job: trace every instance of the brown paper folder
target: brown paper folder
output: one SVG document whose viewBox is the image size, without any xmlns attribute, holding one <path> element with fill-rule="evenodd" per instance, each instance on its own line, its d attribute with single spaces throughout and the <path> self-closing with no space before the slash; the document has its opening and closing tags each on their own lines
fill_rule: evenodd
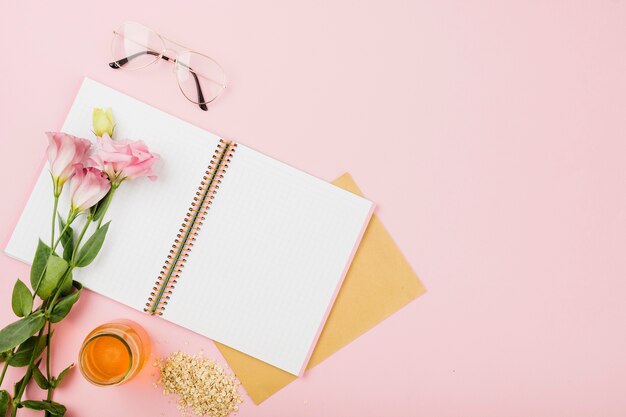
<svg viewBox="0 0 626 417">
<path fill-rule="evenodd" d="M 374 213 L 367 228 L 310 359 L 307 369 L 312 368 L 426 291 L 424 287 L 403 256 L 378 218 Z M 297 378 L 290 374 L 264 362 L 216 342 L 217 346 L 253 401 L 258 404 L 265 400 Z M 352 177 L 347 173 L 332 182 L 337 186 L 357 194 L 362 195 Z"/>
</svg>

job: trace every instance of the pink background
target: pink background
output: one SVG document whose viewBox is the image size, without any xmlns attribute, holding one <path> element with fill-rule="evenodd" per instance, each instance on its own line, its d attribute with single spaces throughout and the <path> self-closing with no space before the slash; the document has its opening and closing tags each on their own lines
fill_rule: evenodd
<svg viewBox="0 0 626 417">
<path fill-rule="evenodd" d="M 0 35 L 3 59 L 0 81 L 0 191 L 0 241 L 7 238 L 29 193 L 46 145 L 43 130 L 59 129 L 83 76 L 87 75 L 218 134 L 236 139 L 329 181 L 349 170 L 369 197 L 378 203 L 377 213 L 428 288 L 429 292 L 258 407 L 246 400 L 239 416 L 369 416 L 392 415 L 455 416 L 623 416 L 626 412 L 626 168 L 626 4 L 621 0 L 563 1 L 265 1 L 134 2 L 112 0 L 100 2 L 14 2 L 0 6 Z M 169 64 L 162 62 L 137 74 L 108 69 L 110 31 L 124 20 L 137 20 L 182 43 L 213 56 L 224 65 L 231 83 L 226 95 L 203 113 L 179 93 Z M 166 322 L 148 317 L 87 292 L 71 316 L 55 329 L 54 371 L 76 359 L 80 342 L 90 329 L 112 318 L 127 317 L 142 323 L 153 337 L 159 356 L 177 349 L 204 352 L 223 361 L 212 342 Z M 101 389 L 87 385 L 76 371 L 54 396 L 69 406 L 69 416 L 176 416 L 178 411 L 151 384 L 154 370 L 148 366 L 139 379 L 119 388 Z M 0 326 L 13 320 L 8 300 L 15 277 L 27 277 L 27 266 L 0 254 Z"/>
</svg>

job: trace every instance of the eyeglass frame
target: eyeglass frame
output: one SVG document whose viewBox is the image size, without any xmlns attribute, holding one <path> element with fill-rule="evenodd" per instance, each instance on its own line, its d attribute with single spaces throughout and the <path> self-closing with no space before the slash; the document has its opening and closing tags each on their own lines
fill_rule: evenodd
<svg viewBox="0 0 626 417">
<path fill-rule="evenodd" d="M 114 58 L 113 45 L 115 41 L 115 36 L 119 36 L 130 40 L 138 45 L 146 48 L 146 51 L 141 51 L 120 59 L 113 61 L 108 64 L 111 68 L 115 69 L 136 70 L 145 68 L 156 63 L 161 59 L 173 63 L 175 66 L 180 65 L 185 68 L 187 68 L 192 75 L 195 81 L 198 98 L 198 102 L 195 102 L 187 97 L 179 81 L 177 83 L 184 97 L 191 102 L 198 105 L 204 111 L 208 111 L 207 104 L 211 103 L 221 96 L 226 87 L 226 75 L 222 66 L 215 60 L 207 55 L 187 47 L 170 39 L 151 29 L 137 22 L 129 21 L 122 23 L 121 27 L 128 23 L 138 25 L 151 32 L 159 38 L 163 46 L 162 52 L 152 50 L 147 46 L 141 45 L 132 39 L 117 31 L 113 30 L 114 37 L 111 42 L 111 53 Z M 224 75 L 224 82 L 222 83 L 207 77 L 202 76 L 209 81 L 221 86 L 223 88 L 211 100 L 205 101 L 201 86 L 197 75 L 195 71 L 187 65 L 178 60 L 178 54 L 191 53 L 205 57 L 217 65 Z M 141 67 L 129 69 L 121 67 L 131 60 L 145 54 L 152 55 L 156 57 L 153 61 Z M 180 51 L 166 48 L 166 41 L 184 49 Z M 176 54 L 174 58 L 169 56 L 165 52 L 172 52 Z"/>
</svg>

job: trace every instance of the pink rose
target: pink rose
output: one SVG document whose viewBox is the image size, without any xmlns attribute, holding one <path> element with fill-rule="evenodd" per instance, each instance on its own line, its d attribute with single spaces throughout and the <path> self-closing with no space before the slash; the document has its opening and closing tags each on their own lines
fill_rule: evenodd
<svg viewBox="0 0 626 417">
<path fill-rule="evenodd" d="M 87 209 L 93 206 L 101 200 L 109 191 L 111 187 L 111 183 L 105 174 L 97 168 L 85 168 L 81 166 L 76 169 L 76 172 L 70 183 L 70 190 L 71 210 L 77 213 Z"/>
<path fill-rule="evenodd" d="M 118 186 L 123 180 L 146 176 L 153 181 L 157 178 L 152 169 L 154 163 L 159 159 L 159 155 L 151 152 L 143 141 L 121 140 L 113 140 L 106 132 L 102 136 L 97 139 L 98 144 L 98 148 L 94 154 L 90 158 L 89 162 L 103 170 L 109 177 L 114 187 Z"/>
<path fill-rule="evenodd" d="M 87 140 L 78 138 L 61 132 L 46 132 L 49 142 L 47 153 L 51 173 L 54 183 L 54 191 L 56 196 L 60 195 L 64 183 L 74 174 L 76 165 L 82 162 L 86 157 L 92 144 Z"/>
</svg>

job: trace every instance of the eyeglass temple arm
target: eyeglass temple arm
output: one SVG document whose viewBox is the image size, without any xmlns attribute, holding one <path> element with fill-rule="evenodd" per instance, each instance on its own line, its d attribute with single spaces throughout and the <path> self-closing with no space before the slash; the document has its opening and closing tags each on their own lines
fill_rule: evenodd
<svg viewBox="0 0 626 417">
<path fill-rule="evenodd" d="M 188 66 L 181 62 L 177 63 L 186 68 L 187 68 L 192 75 L 194 79 L 196 86 L 199 105 L 202 110 L 207 111 L 208 109 L 206 105 L 205 103 L 204 105 L 205 100 L 199 81 L 197 74 Z M 164 56 L 163 57 L 163 58 L 167 58 L 167 60 L 171 59 Z"/>
<path fill-rule="evenodd" d="M 110 62 L 109 66 L 114 69 L 118 69 L 122 66 L 126 64 L 131 60 L 140 56 L 147 54 L 155 56 L 161 56 L 161 58 L 167 61 L 171 61 L 171 58 L 154 51 L 147 50 L 145 51 L 141 51 L 116 61 Z M 188 66 L 181 62 L 179 64 L 187 68 L 192 75 L 194 79 L 196 85 L 198 100 L 198 106 L 203 110 L 207 112 L 208 108 L 204 102 L 205 101 L 203 93 L 196 73 Z"/>
<path fill-rule="evenodd" d="M 157 52 L 149 50 L 145 50 L 147 51 L 141 51 L 116 61 L 110 62 L 109 65 L 112 68 L 117 69 L 126 64 L 131 60 L 140 56 L 148 54 L 150 55 L 157 56 L 161 55 Z M 162 56 L 165 60 L 169 61 L 168 57 Z"/>
</svg>

